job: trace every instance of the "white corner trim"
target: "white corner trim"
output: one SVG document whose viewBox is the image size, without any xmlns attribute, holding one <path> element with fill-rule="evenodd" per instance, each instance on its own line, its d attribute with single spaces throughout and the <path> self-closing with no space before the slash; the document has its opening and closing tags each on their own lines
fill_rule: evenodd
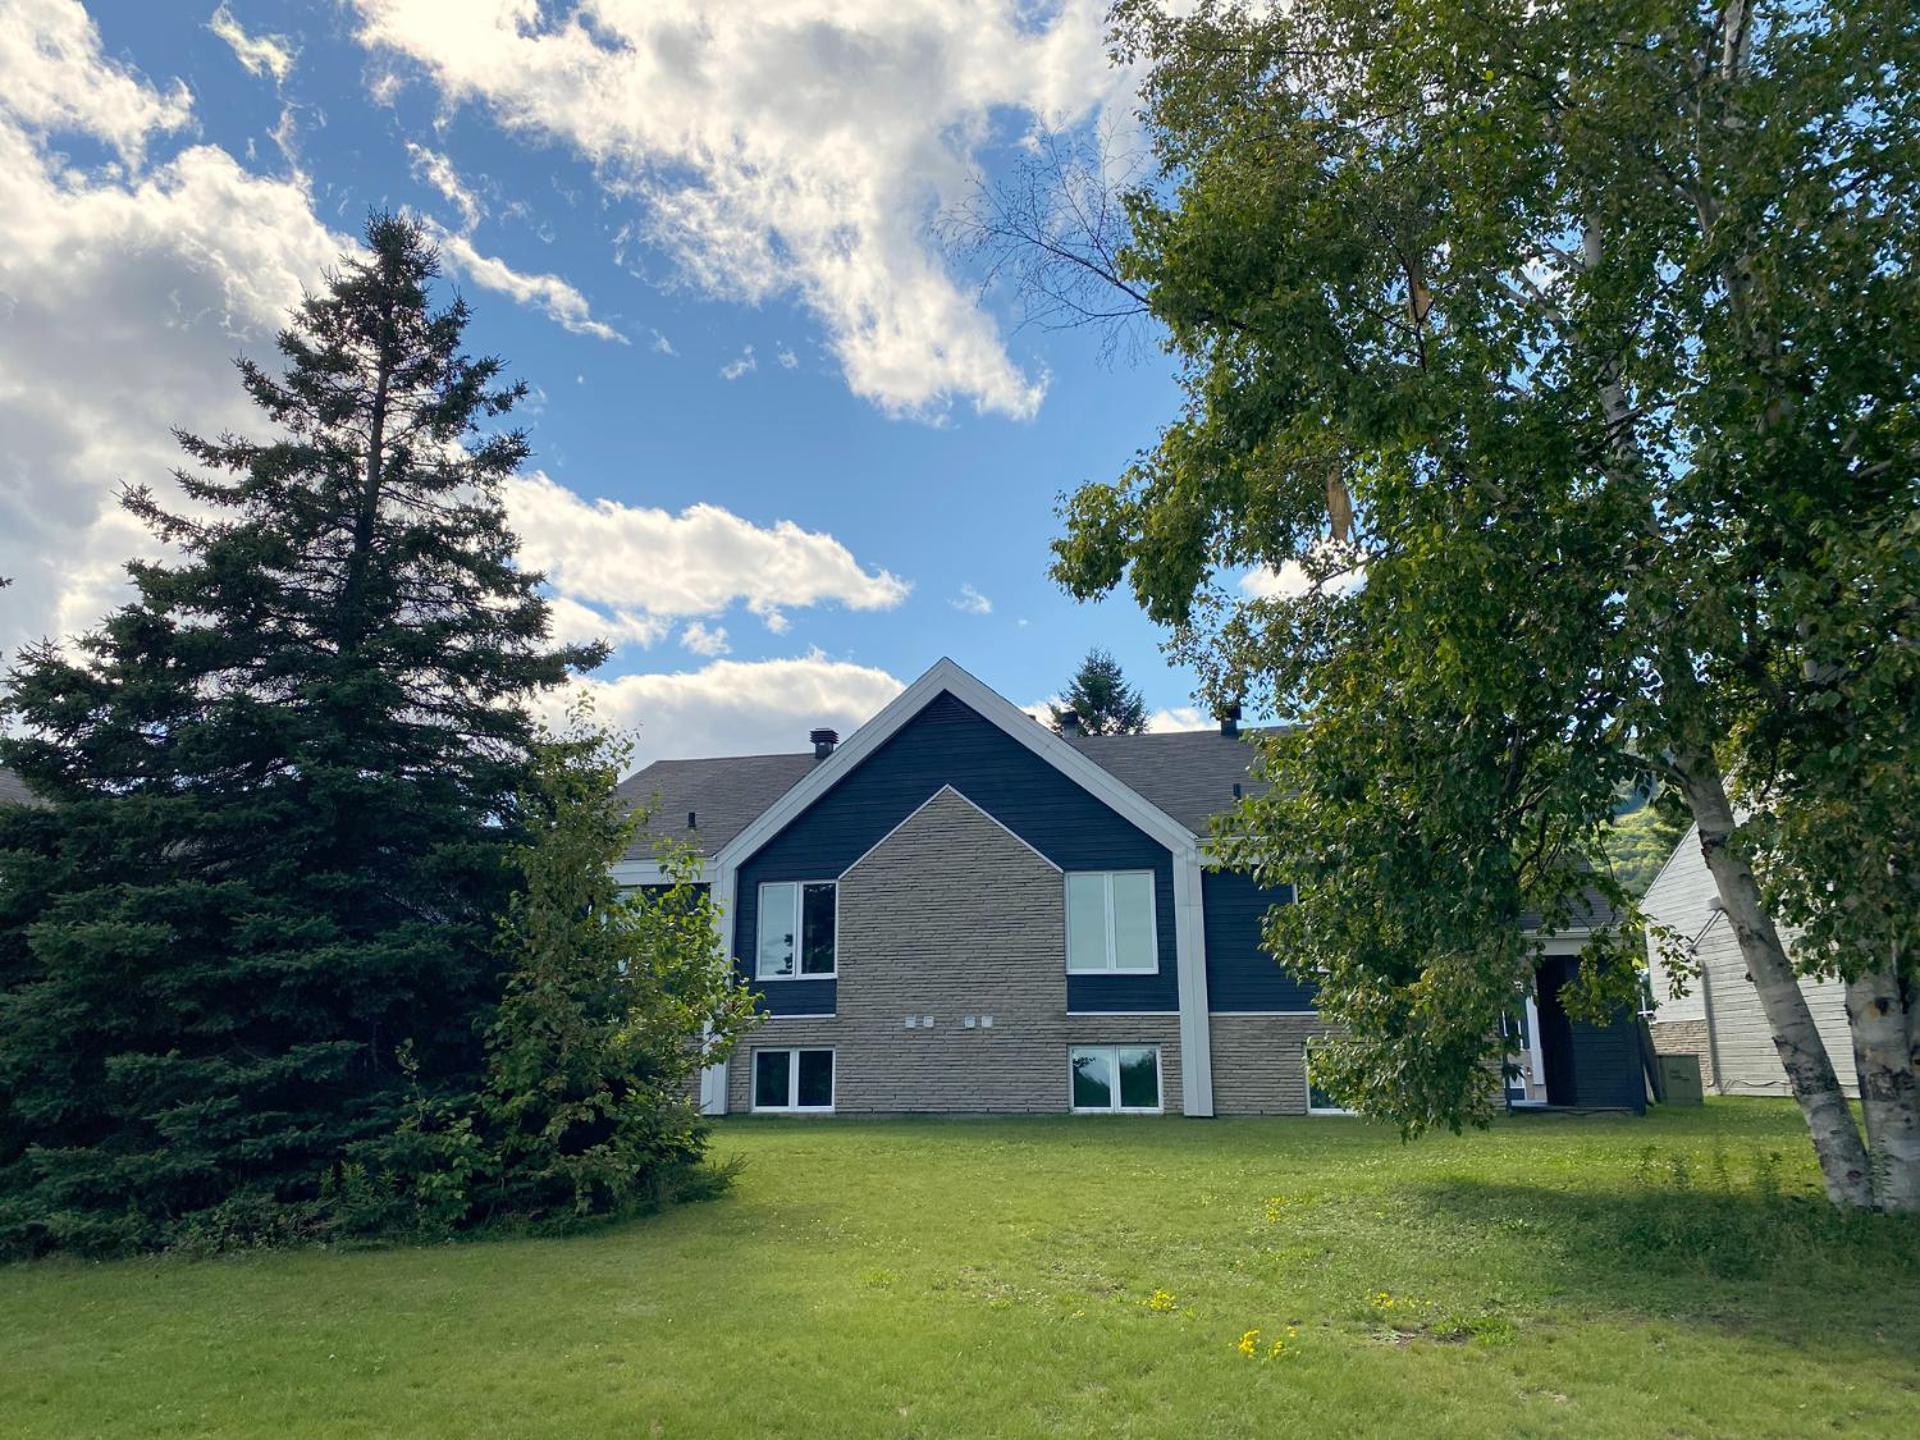
<svg viewBox="0 0 1920 1440">
<path fill-rule="evenodd" d="M 1173 851 L 1173 882 L 1182 1069 L 1182 1110 L 1186 1116 L 1211 1117 L 1214 1113 L 1211 1055 L 1211 1040 L 1204 931 L 1203 863 L 1197 844 L 1190 843 Z"/>
<path fill-rule="evenodd" d="M 1001 830 L 1057 874 L 1063 873 L 1061 867 L 950 783 L 946 783 L 919 805 L 844 869 L 838 878 L 844 881 L 851 873 L 891 840 L 894 835 L 944 795 L 951 794 Z"/>
<path fill-rule="evenodd" d="M 722 951 L 730 968 L 735 966 L 734 943 L 735 890 L 736 874 L 734 868 L 709 860 L 706 871 L 710 878 L 709 898 L 717 911 Z M 704 1068 L 701 1083 L 701 1110 L 704 1115 L 723 1116 L 728 1113 L 729 1061 L 724 1060 Z"/>
<path fill-rule="evenodd" d="M 880 747 L 945 690 L 1170 850 L 1190 849 L 1197 843 L 1194 833 L 951 660 L 943 657 L 775 802 L 713 857 L 714 865 L 738 866 L 794 821 L 843 777 Z"/>
</svg>

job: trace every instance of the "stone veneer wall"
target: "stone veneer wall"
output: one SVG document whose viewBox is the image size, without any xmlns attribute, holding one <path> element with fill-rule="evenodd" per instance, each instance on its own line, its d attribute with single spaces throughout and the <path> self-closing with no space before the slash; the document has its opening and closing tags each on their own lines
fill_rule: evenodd
<svg viewBox="0 0 1920 1440">
<path fill-rule="evenodd" d="M 1690 1054 L 1698 1056 L 1703 1087 L 1711 1093 L 1715 1084 L 1708 1022 L 1704 1019 L 1681 1021 L 1654 1021 L 1649 1025 L 1656 1054 Z"/>
<path fill-rule="evenodd" d="M 751 1110 L 752 1053 L 759 1049 L 826 1046 L 836 1049 L 836 1113 L 1060 1113 L 1070 1109 L 1068 1048 L 1075 1043 L 1160 1044 L 1162 1105 L 1169 1114 L 1181 1108 L 1178 1015 L 1068 1015 L 1066 1007 L 1064 884 L 1059 869 L 951 788 L 939 793 L 839 878 L 837 1014 L 831 1017 L 771 1017 L 744 1039 L 729 1066 L 729 1111 Z M 904 1025 L 907 1014 L 935 1017 L 932 1030 Z M 965 1017 L 993 1016 L 993 1028 L 966 1028 Z"/>
<path fill-rule="evenodd" d="M 1304 1048 L 1307 1041 L 1329 1029 L 1316 1016 L 1214 1013 L 1210 1019 L 1215 1114 L 1219 1116 L 1291 1114 L 1304 1114 L 1308 1109 Z"/>
</svg>

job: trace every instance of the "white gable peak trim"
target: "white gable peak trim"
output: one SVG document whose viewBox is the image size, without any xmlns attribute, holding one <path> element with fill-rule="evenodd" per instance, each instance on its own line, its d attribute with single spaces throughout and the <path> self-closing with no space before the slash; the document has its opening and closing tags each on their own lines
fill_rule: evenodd
<svg viewBox="0 0 1920 1440">
<path fill-rule="evenodd" d="M 790 825 L 839 780 L 866 759 L 943 692 L 949 693 L 1170 850 L 1196 847 L 1198 839 L 1192 831 L 1111 774 L 951 660 L 944 657 L 838 747 L 714 856 L 716 866 L 738 866 Z"/>
</svg>

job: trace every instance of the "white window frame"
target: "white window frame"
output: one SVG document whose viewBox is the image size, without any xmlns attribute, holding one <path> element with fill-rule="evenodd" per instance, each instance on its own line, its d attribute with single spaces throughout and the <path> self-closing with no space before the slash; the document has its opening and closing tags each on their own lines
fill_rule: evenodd
<svg viewBox="0 0 1920 1440">
<path fill-rule="evenodd" d="M 1069 1108 L 1072 1114 L 1108 1115 L 1113 1114 L 1165 1114 L 1165 1072 L 1163 1047 L 1156 1043 L 1116 1042 L 1111 1043 L 1069 1044 L 1067 1075 Z M 1084 1107 L 1074 1103 L 1074 1057 L 1078 1052 L 1101 1050 L 1109 1052 L 1113 1069 L 1112 1106 Z M 1118 1052 L 1122 1049 L 1141 1049 L 1153 1051 L 1155 1058 L 1156 1088 L 1156 1104 L 1151 1107 L 1132 1107 L 1121 1104 L 1121 1085 Z"/>
<path fill-rule="evenodd" d="M 838 1072 L 837 1047 L 829 1045 L 798 1044 L 790 1046 L 766 1046 L 752 1048 L 748 1075 L 750 1110 L 758 1113 L 781 1114 L 830 1114 L 836 1109 Z M 831 1077 L 829 1103 L 824 1106 L 798 1104 L 799 1088 L 799 1055 L 804 1051 L 811 1052 L 824 1051 L 830 1055 Z M 791 1103 L 781 1106 L 760 1104 L 757 1092 L 758 1059 L 761 1054 L 785 1053 L 788 1058 L 788 1093 Z"/>
<path fill-rule="evenodd" d="M 756 901 L 754 945 L 754 981 L 785 982 L 799 980 L 823 980 L 838 979 L 838 944 L 840 932 L 840 895 L 837 878 L 761 882 L 756 889 Z M 794 970 L 792 974 L 761 974 L 761 956 L 760 935 L 765 922 L 765 894 L 768 889 L 778 887 L 792 888 L 795 892 L 795 937 Z M 832 885 L 834 894 L 834 969 L 829 972 L 802 973 L 801 968 L 804 937 L 804 888 L 812 885 Z"/>
<path fill-rule="evenodd" d="M 1150 869 L 1104 871 L 1092 870 L 1064 872 L 1063 877 L 1063 895 L 1066 917 L 1066 967 L 1069 975 L 1157 975 L 1160 970 L 1160 949 L 1157 916 L 1157 873 Z M 1148 929 L 1154 963 L 1148 967 L 1122 967 L 1117 964 L 1113 880 L 1121 875 L 1145 875 L 1148 880 Z M 1073 912 L 1070 890 L 1072 879 L 1096 876 L 1104 881 L 1104 940 L 1106 964 L 1098 968 L 1078 968 L 1074 965 Z"/>
<path fill-rule="evenodd" d="M 1359 1113 L 1351 1109 L 1334 1106 L 1315 1106 L 1313 1102 L 1313 1085 L 1311 1077 L 1311 1041 L 1302 1044 L 1302 1062 L 1307 1104 L 1307 1113 L 1312 1116 L 1353 1116 Z"/>
</svg>

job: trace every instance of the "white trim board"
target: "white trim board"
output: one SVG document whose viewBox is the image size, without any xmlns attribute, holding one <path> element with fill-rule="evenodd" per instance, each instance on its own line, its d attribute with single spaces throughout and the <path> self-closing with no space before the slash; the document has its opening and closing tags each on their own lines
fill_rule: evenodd
<svg viewBox="0 0 1920 1440">
<path fill-rule="evenodd" d="M 1069 1017 L 1077 1019 L 1088 1018 L 1096 1019 L 1113 1018 L 1162 1018 L 1177 1017 L 1180 1013 L 1178 1009 L 1149 1011 L 1079 1011 L 1069 1010 L 1064 1013 Z"/>
<path fill-rule="evenodd" d="M 950 659 L 944 657 L 833 751 L 712 858 L 716 865 L 738 866 L 769 842 L 941 694 L 948 693 L 1082 787 L 1135 826 L 1173 851 L 1197 847 L 1197 838 L 1192 831 L 1140 795 Z"/>
<path fill-rule="evenodd" d="M 624 886 L 659 885 L 672 883 L 673 878 L 658 860 L 622 859 L 611 866 L 610 873 L 617 884 Z M 712 860 L 702 859 L 698 874 L 694 877 L 697 882 L 711 885 L 714 875 L 714 866 Z"/>
</svg>

